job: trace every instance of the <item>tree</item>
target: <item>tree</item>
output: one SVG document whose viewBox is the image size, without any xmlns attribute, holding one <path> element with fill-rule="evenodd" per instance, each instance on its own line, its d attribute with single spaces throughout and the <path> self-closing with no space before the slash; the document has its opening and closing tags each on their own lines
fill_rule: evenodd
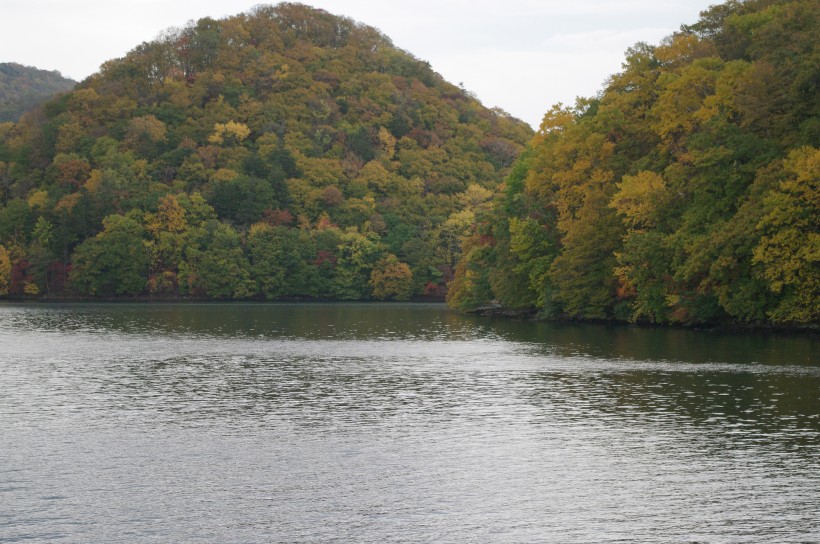
<svg viewBox="0 0 820 544">
<path fill-rule="evenodd" d="M 579 210 L 577 220 L 573 222 L 563 238 L 563 249 L 553 262 L 550 271 L 550 279 L 556 290 L 553 299 L 559 303 L 563 313 L 573 318 L 592 319 L 605 319 L 613 317 L 613 313 L 616 287 L 614 272 L 616 261 L 614 254 L 619 247 L 622 230 L 620 222 L 612 211 L 606 209 L 607 195 L 591 193 L 585 199 L 584 207 Z"/>
<path fill-rule="evenodd" d="M 185 210 L 175 195 L 166 195 L 159 200 L 156 213 L 145 213 L 145 219 L 146 229 L 150 235 L 150 240 L 145 244 L 150 257 L 150 271 L 148 281 L 149 290 L 152 294 L 169 295 L 177 293 L 179 269 L 183 264 L 185 257 L 185 249 L 190 241 L 187 231 L 189 227 Z"/>
<path fill-rule="evenodd" d="M 10 278 L 12 266 L 11 259 L 8 251 L 4 246 L 0 245 L 0 296 L 5 296 L 9 294 Z"/>
<path fill-rule="evenodd" d="M 136 151 L 139 155 L 148 156 L 157 151 L 157 145 L 165 141 L 167 133 L 167 126 L 154 115 L 144 115 L 146 116 L 136 117 L 129 122 L 124 141 L 127 145 Z"/>
<path fill-rule="evenodd" d="M 211 143 L 219 145 L 226 144 L 239 144 L 250 135 L 250 130 L 245 124 L 232 121 L 225 123 L 215 123 L 213 132 L 207 140 Z"/>
<path fill-rule="evenodd" d="M 661 176 L 653 172 L 643 171 L 634 176 L 624 176 L 621 182 L 616 184 L 619 191 L 613 196 L 610 206 L 622 214 L 626 225 L 639 228 L 652 227 L 656 226 L 664 207 L 665 202 L 668 198 L 665 182 Z"/>
<path fill-rule="evenodd" d="M 337 248 L 338 256 L 335 266 L 334 295 L 341 300 L 359 300 L 369 298 L 371 291 L 370 279 L 372 270 L 382 251 L 377 237 L 374 233 L 364 234 L 351 230 L 341 234 L 339 244 Z"/>
<path fill-rule="evenodd" d="M 782 295 L 780 303 L 770 316 L 777 322 L 810 322 L 820 320 L 820 149 L 802 147 L 791 152 L 783 164 L 785 176 L 776 189 L 765 198 L 764 205 L 767 212 L 757 227 L 763 234 L 758 245 L 754 250 L 754 261 L 763 265 L 763 274 L 772 292 Z"/>
<path fill-rule="evenodd" d="M 122 295 L 137 295 L 143 292 L 146 285 L 149 257 L 143 239 L 144 231 L 140 222 L 131 217 L 114 214 L 106 217 L 103 221 L 103 231 L 79 245 L 72 256 L 73 267 L 70 276 L 70 280 L 77 290 L 84 295 L 99 295 L 103 296 Z"/>
<path fill-rule="evenodd" d="M 407 264 L 400 262 L 396 256 L 391 253 L 380 259 L 375 265 L 371 273 L 370 284 L 373 289 L 373 296 L 378 299 L 383 300 L 387 299 L 402 300 L 409 300 L 412 294 L 413 288 L 413 276 L 410 268 Z"/>
<path fill-rule="evenodd" d="M 241 299 L 251 297 L 256 291 L 249 272 L 249 265 L 242 249 L 240 236 L 232 227 L 223 223 L 210 223 L 202 234 L 202 238 L 198 248 L 194 248 L 189 252 L 190 280 L 194 292 L 200 292 L 209 298 L 224 299 Z"/>
<path fill-rule="evenodd" d="M 672 257 L 668 241 L 663 234 L 655 231 L 636 231 L 628 234 L 625 238 L 623 249 L 615 254 L 618 264 L 614 271 L 617 281 L 617 300 L 630 302 L 631 309 L 627 319 L 633 321 L 647 320 L 654 323 L 664 323 L 670 321 L 670 298 L 672 286 L 668 284 L 672 274 L 671 265 Z"/>
<path fill-rule="evenodd" d="M 312 242 L 304 232 L 298 229 L 291 229 L 281 226 L 271 227 L 263 222 L 252 226 L 249 232 L 247 247 L 250 264 L 251 277 L 256 282 L 258 291 L 266 298 L 273 300 L 287 296 L 311 296 L 316 288 L 317 272 L 308 262 L 315 252 Z"/>
</svg>

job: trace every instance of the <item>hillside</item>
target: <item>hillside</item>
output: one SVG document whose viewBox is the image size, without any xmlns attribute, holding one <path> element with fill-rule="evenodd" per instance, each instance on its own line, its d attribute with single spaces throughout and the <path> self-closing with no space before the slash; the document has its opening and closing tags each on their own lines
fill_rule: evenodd
<svg viewBox="0 0 820 544">
<path fill-rule="evenodd" d="M 58 71 L 48 71 L 13 63 L 0 63 L 0 123 L 19 120 L 22 114 L 59 93 L 71 90 L 78 83 L 70 79 L 64 78 Z"/>
<path fill-rule="evenodd" d="M 284 3 L 221 20 L 204 19 L 140 45 L 123 58 L 112 60 L 72 91 L 24 117 L 17 125 L 0 124 L 0 291 L 13 296 L 142 296 L 274 299 L 292 297 L 404 299 L 419 295 L 442 296 L 459 255 L 459 242 L 532 135 L 531 128 L 501 111 L 486 109 L 466 91 L 443 80 L 428 64 L 393 46 L 388 38 L 371 27 L 301 5 Z"/>
<path fill-rule="evenodd" d="M 820 52 L 817 39 L 820 4 L 807 0 L 750 0 L 726 2 L 703 13 L 698 24 L 683 28 L 656 47 L 641 43 L 628 50 L 622 72 L 613 75 L 597 98 L 581 100 L 573 107 L 558 105 L 546 114 L 540 129 L 514 167 L 494 208 L 478 218 L 449 294 L 449 303 L 464 310 L 488 305 L 564 319 L 620 320 L 655 323 L 817 326 L 820 320 Z"/>
</svg>

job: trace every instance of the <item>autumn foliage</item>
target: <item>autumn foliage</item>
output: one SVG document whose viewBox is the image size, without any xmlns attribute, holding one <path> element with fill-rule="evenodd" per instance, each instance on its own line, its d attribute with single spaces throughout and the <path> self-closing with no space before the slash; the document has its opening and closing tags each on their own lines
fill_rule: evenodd
<svg viewBox="0 0 820 544">
<path fill-rule="evenodd" d="M 702 13 L 700 21 L 677 32 L 656 46 L 640 43 L 628 50 L 622 71 L 612 76 L 596 99 L 579 99 L 575 107 L 554 106 L 514 167 L 493 209 L 478 215 L 473 233 L 464 240 L 463 253 L 448 300 L 458 308 L 477 308 L 492 302 L 508 308 L 536 311 L 546 317 L 693 324 L 775 324 L 817 327 L 820 317 L 820 93 L 818 88 L 820 4 L 806 0 L 732 0 Z"/>
<path fill-rule="evenodd" d="M 290 297 L 357 299 L 394 298 L 444 292 L 460 250 L 458 240 L 468 226 L 463 213 L 493 193 L 532 134 L 530 127 L 498 110 L 486 109 L 466 91 L 443 80 L 428 64 L 399 49 L 376 29 L 302 5 L 285 3 L 218 20 L 206 18 L 140 45 L 123 58 L 112 60 L 73 90 L 23 117 L 17 124 L 0 124 L 0 245 L 0 289 L 16 296 L 134 296 L 280 299 Z"/>
</svg>

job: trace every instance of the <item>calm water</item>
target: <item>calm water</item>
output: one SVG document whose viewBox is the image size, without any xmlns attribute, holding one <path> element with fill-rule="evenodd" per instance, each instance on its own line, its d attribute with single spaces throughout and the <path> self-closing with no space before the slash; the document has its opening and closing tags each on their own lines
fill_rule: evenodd
<svg viewBox="0 0 820 544">
<path fill-rule="evenodd" d="M 817 336 L 720 333 L 500 321 L 455 314 L 438 305 L 7 305 L 0 305 L 0 541 L 123 542 L 592 542 L 820 542 L 820 340 Z"/>
</svg>

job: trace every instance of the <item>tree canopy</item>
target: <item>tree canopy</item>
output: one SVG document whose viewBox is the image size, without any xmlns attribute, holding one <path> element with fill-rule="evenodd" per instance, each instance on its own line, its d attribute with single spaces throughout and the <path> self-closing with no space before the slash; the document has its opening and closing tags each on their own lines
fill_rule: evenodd
<svg viewBox="0 0 820 544">
<path fill-rule="evenodd" d="M 692 324 L 739 323 L 816 326 L 820 320 L 820 56 L 816 35 L 820 5 L 810 0 L 732 0 L 704 11 L 696 24 L 684 27 L 655 47 L 641 42 L 628 50 L 622 71 L 612 76 L 596 98 L 581 99 L 572 107 L 557 105 L 546 114 L 539 130 L 516 163 L 492 207 L 478 216 L 466 239 L 448 302 L 466 310 L 494 303 L 508 308 L 536 311 L 547 317 Z"/>
<path fill-rule="evenodd" d="M 388 38 L 371 27 L 299 4 L 285 3 L 218 20 L 205 18 L 140 45 L 123 58 L 111 60 L 73 90 L 24 115 L 19 122 L 0 125 L 0 292 L 13 296 L 133 296 L 244 298 L 322 297 L 346 299 L 404 299 L 419 295 L 443 296 L 460 253 L 458 240 L 469 226 L 464 213 L 493 194 L 533 132 L 527 125 L 496 109 L 485 108 L 466 91 L 445 81 L 424 62 L 393 46 Z"/>
</svg>

